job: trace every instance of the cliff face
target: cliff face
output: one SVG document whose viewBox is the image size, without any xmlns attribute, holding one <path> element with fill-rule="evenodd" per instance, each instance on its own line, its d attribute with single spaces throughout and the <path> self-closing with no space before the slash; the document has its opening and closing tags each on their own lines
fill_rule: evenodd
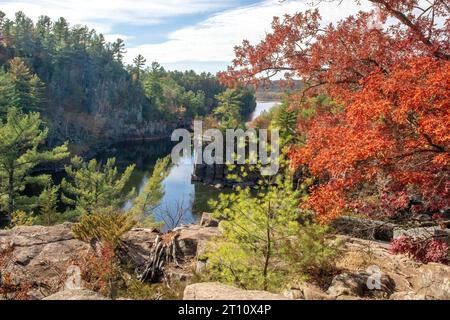
<svg viewBox="0 0 450 320">
<path fill-rule="evenodd" d="M 112 108 L 107 108 L 104 110 L 97 110 L 95 114 L 80 112 L 70 112 L 62 108 L 57 109 L 50 119 L 51 128 L 48 140 L 49 145 L 57 145 L 66 141 L 70 142 L 69 146 L 75 153 L 80 154 L 89 152 L 95 154 L 97 151 L 114 143 L 122 141 L 164 137 L 170 136 L 174 129 L 185 126 L 184 123 L 161 120 L 148 120 L 140 119 L 140 113 L 139 108 L 125 111 Z"/>
</svg>

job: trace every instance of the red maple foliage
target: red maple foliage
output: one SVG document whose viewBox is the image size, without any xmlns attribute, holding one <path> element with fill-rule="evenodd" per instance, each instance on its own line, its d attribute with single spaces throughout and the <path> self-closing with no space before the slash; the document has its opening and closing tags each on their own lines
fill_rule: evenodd
<svg viewBox="0 0 450 320">
<path fill-rule="evenodd" d="M 370 0 L 376 8 L 371 12 L 361 12 L 355 17 L 351 16 L 335 25 L 322 26 L 318 11 L 314 10 L 274 19 L 272 32 L 256 47 L 246 41 L 236 49 L 236 58 L 228 71 L 219 75 L 225 84 L 234 85 L 238 82 L 258 83 L 280 72 L 284 72 L 287 79 L 294 77 L 302 79 L 305 86 L 301 92 L 290 97 L 295 108 L 310 108 L 308 97 L 321 93 L 330 96 L 340 108 L 318 108 L 313 117 L 299 121 L 299 129 L 306 137 L 306 143 L 292 148 L 290 155 L 293 167 L 306 166 L 322 183 L 314 187 L 305 206 L 315 211 L 320 221 L 325 222 L 347 211 L 394 215 L 406 210 L 423 211 L 437 213 L 450 207 L 450 8 L 447 1 L 433 1 L 429 6 L 421 7 L 422 1 L 412 0 Z"/>
<path fill-rule="evenodd" d="M 439 263 L 448 263 L 449 246 L 445 243 L 440 240 L 434 239 L 423 240 L 419 239 L 412 239 L 412 238 L 403 236 L 392 241 L 390 245 L 390 250 L 392 254 L 408 254 L 412 258 L 417 261 L 424 263 L 436 262 Z"/>
</svg>

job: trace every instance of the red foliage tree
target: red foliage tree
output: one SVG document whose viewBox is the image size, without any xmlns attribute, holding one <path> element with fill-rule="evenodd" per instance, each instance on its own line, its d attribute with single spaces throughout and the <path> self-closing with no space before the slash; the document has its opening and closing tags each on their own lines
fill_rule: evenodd
<svg viewBox="0 0 450 320">
<path fill-rule="evenodd" d="M 273 31 L 260 44 L 253 46 L 246 42 L 236 49 L 236 58 L 228 71 L 220 74 L 222 81 L 230 85 L 240 82 L 255 82 L 263 81 L 280 72 L 284 72 L 287 79 L 298 77 L 304 81 L 305 87 L 299 94 L 292 96 L 292 106 L 311 108 L 305 97 L 322 93 L 331 96 L 340 108 L 320 108 L 306 121 L 299 121 L 299 128 L 307 139 L 305 144 L 292 149 L 290 155 L 294 168 L 304 164 L 322 183 L 313 189 L 306 206 L 314 210 L 320 220 L 325 222 L 347 211 L 395 215 L 405 210 L 437 212 L 450 208 L 450 7 L 446 1 L 434 1 L 427 7 L 420 7 L 422 1 L 410 0 L 372 0 L 377 10 L 343 20 L 336 25 L 321 26 L 318 10 L 273 19 Z M 399 23 L 393 23 L 389 18 L 396 18 Z M 412 198 L 421 200 L 413 203 Z"/>
</svg>

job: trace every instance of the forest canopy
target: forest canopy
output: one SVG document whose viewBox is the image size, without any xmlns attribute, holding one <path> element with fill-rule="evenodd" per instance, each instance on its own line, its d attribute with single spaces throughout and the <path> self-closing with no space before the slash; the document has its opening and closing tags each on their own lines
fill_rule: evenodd
<svg viewBox="0 0 450 320">
<path fill-rule="evenodd" d="M 207 73 L 198 74 L 193 71 L 167 71 L 156 62 L 148 65 L 145 57 L 138 55 L 132 65 L 125 65 L 123 61 L 125 50 L 124 40 L 119 39 L 111 43 L 106 41 L 103 35 L 85 26 L 71 25 L 64 17 L 53 22 L 48 16 L 41 16 L 35 23 L 22 12 L 17 12 L 14 19 L 9 19 L 0 11 L 0 114 L 5 115 L 9 107 L 14 106 L 26 111 L 39 111 L 49 124 L 50 131 L 46 142 L 51 145 L 61 144 L 67 140 L 71 143 L 72 151 L 84 151 L 93 145 L 116 139 L 120 139 L 141 132 L 153 136 L 169 134 L 174 126 L 189 124 L 194 117 L 209 115 L 218 104 L 216 97 L 227 89 L 221 84 L 214 75 Z M 255 106 L 252 90 L 243 89 L 250 98 L 243 102 L 242 116 L 247 117 Z"/>
</svg>

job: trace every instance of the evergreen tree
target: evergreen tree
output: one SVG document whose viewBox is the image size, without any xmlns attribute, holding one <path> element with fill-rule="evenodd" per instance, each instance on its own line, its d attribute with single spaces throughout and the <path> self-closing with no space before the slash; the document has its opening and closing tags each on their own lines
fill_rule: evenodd
<svg viewBox="0 0 450 320">
<path fill-rule="evenodd" d="M 105 165 L 99 164 L 94 158 L 87 163 L 83 162 L 81 158 L 77 156 L 71 160 L 71 166 L 66 166 L 65 170 L 69 179 L 63 179 L 61 186 L 64 193 L 62 199 L 64 203 L 74 206 L 78 214 L 92 214 L 95 210 L 99 210 L 103 208 L 112 207 L 117 209 L 135 194 L 134 189 L 127 193 L 123 192 L 135 166 L 133 165 L 128 166 L 123 174 L 119 174 L 114 158 L 108 159 Z"/>
<path fill-rule="evenodd" d="M 44 225 L 51 226 L 58 222 L 59 218 L 58 209 L 58 194 L 60 187 L 49 184 L 42 192 L 39 197 L 39 202 L 40 212 L 39 221 Z"/>
<path fill-rule="evenodd" d="M 125 44 L 123 40 L 119 38 L 112 45 L 112 50 L 113 56 L 118 62 L 122 63 L 124 53 L 126 53 L 125 48 Z"/>
<path fill-rule="evenodd" d="M 17 107 L 21 108 L 25 111 L 36 111 L 40 109 L 41 104 L 44 92 L 44 86 L 40 79 L 35 74 L 34 76 L 21 58 L 15 58 L 10 61 L 9 76 L 14 87 L 14 94 L 10 103 Z"/>
<path fill-rule="evenodd" d="M 223 236 L 221 240 L 212 245 L 208 254 L 208 267 L 210 274 L 215 280 L 231 283 L 249 289 L 277 289 L 281 287 L 293 277 L 302 277 L 310 271 L 312 267 L 320 267 L 328 263 L 335 253 L 334 249 L 325 245 L 323 241 L 326 229 L 313 223 L 309 215 L 299 209 L 300 191 L 292 189 L 292 180 L 287 178 L 283 181 L 280 176 L 274 184 L 263 185 L 256 194 L 249 189 L 238 189 L 236 193 L 230 194 L 222 194 L 219 200 L 211 203 L 215 209 L 214 216 L 222 220 L 220 226 Z M 296 252 L 292 252 L 294 247 Z"/>
<path fill-rule="evenodd" d="M 135 73 L 138 80 L 141 78 L 141 72 L 144 66 L 145 66 L 146 60 L 140 53 L 138 56 L 134 58 L 133 62 L 135 66 Z"/>
<path fill-rule="evenodd" d="M 153 214 L 155 209 L 160 203 L 164 195 L 164 187 L 162 183 L 169 173 L 169 164 L 170 158 L 166 156 L 166 158 L 158 160 L 154 168 L 151 176 L 146 183 L 143 189 L 133 202 L 133 206 L 130 213 L 142 224 L 154 224 Z"/>
<path fill-rule="evenodd" d="M 218 116 L 220 124 L 223 129 L 232 129 L 238 127 L 242 122 L 241 112 L 242 102 L 241 100 L 242 96 L 239 92 L 233 89 L 227 89 L 226 91 L 216 96 L 219 104 L 218 107 L 214 111 L 214 115 Z"/>
<path fill-rule="evenodd" d="M 14 101 L 15 91 L 14 85 L 11 79 L 7 73 L 1 70 L 0 71 L 0 116 L 4 116 L 6 114 L 7 110 L 8 107 L 11 106 L 12 102 Z"/>
<path fill-rule="evenodd" d="M 48 129 L 42 127 L 42 121 L 38 113 L 23 114 L 18 108 L 9 108 L 6 119 L 0 127 L 0 209 L 6 216 L 8 223 L 10 220 L 11 214 L 17 210 L 29 210 L 37 206 L 37 202 L 35 198 L 24 195 L 23 191 L 28 184 L 38 184 L 42 185 L 48 183 L 50 178 L 48 175 L 35 175 L 31 176 L 32 169 L 43 163 L 59 161 L 65 158 L 69 155 L 66 144 L 47 151 L 39 150 L 46 138 L 48 133 Z"/>
</svg>

